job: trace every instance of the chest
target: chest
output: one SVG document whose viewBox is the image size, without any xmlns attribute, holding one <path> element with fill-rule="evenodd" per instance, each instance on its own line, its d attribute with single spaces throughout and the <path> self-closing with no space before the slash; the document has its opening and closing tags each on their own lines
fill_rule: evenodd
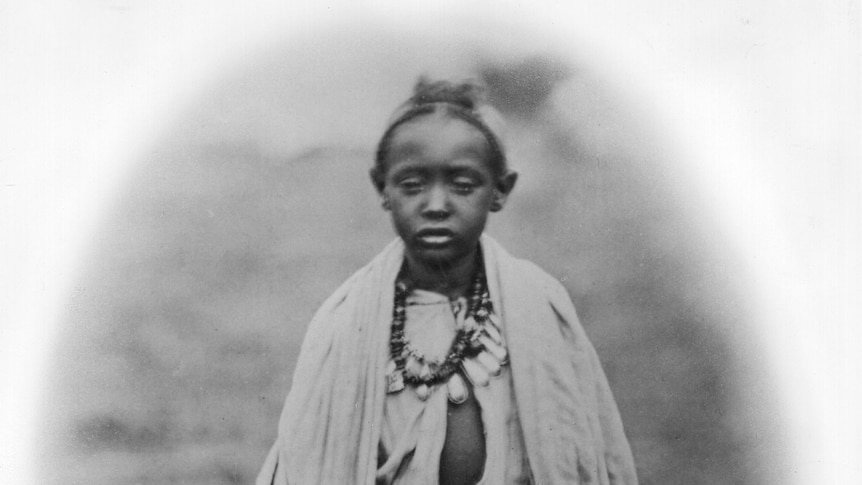
<svg viewBox="0 0 862 485">
<path fill-rule="evenodd" d="M 464 383 L 467 393 L 463 403 L 450 399 L 449 380 L 430 386 L 428 394 L 419 395 L 413 385 L 387 395 L 381 446 L 384 464 L 380 471 L 390 474 L 392 479 L 382 483 L 426 483 L 457 484 L 502 483 L 487 476 L 486 470 L 502 468 L 509 439 L 508 423 L 512 422 L 512 401 L 508 372 L 505 379 L 486 379 L 481 387 L 473 387 L 462 368 L 452 377 Z M 446 359 L 465 316 L 463 302 L 451 302 L 441 295 L 420 292 L 407 300 L 404 332 L 410 351 L 420 356 L 423 362 L 438 363 Z"/>
</svg>

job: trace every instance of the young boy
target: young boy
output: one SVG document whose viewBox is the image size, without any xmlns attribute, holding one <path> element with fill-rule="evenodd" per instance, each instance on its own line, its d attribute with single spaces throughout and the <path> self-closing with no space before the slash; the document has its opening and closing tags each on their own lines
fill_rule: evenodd
<svg viewBox="0 0 862 485">
<path fill-rule="evenodd" d="M 566 483 L 637 484 L 633 460 L 611 392 L 596 355 L 583 330 L 565 288 L 535 265 L 513 257 L 483 233 L 489 213 L 502 210 L 518 176 L 508 169 L 492 109 L 481 102 L 479 89 L 474 85 L 420 80 L 411 99 L 397 111 L 380 142 L 371 177 L 399 237 L 337 290 L 314 316 L 306 336 L 274 444 L 258 477 L 257 484 L 561 484 Z"/>
</svg>

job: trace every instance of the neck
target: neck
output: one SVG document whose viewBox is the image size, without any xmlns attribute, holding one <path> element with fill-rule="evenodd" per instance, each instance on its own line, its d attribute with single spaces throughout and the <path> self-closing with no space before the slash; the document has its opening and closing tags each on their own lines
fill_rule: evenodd
<svg viewBox="0 0 862 485">
<path fill-rule="evenodd" d="M 407 268 L 410 280 L 416 288 L 441 293 L 452 299 L 464 296 L 468 293 L 476 268 L 476 249 L 460 260 L 444 265 L 434 262 L 421 261 L 409 254 L 406 255 Z"/>
</svg>

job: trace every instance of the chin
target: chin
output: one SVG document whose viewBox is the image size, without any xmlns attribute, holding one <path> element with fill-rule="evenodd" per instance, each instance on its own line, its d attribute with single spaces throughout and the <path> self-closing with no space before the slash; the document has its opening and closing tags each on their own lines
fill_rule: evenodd
<svg viewBox="0 0 862 485">
<path fill-rule="evenodd" d="M 448 265 L 454 263 L 459 258 L 450 251 L 437 249 L 420 248 L 412 251 L 411 252 L 415 259 L 423 262 L 432 263 L 439 265 Z"/>
<path fill-rule="evenodd" d="M 423 263 L 443 267 L 451 266 L 463 260 L 464 258 L 469 256 L 469 252 L 460 251 L 459 248 L 450 247 L 436 248 L 419 247 L 407 249 L 414 259 Z"/>
</svg>

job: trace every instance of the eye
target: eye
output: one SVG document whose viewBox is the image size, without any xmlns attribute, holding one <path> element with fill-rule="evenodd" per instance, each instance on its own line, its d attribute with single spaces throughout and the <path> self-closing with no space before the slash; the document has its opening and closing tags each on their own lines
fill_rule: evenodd
<svg viewBox="0 0 862 485">
<path fill-rule="evenodd" d="M 475 190 L 480 183 L 472 177 L 464 176 L 456 176 L 452 181 L 452 186 L 456 192 L 464 194 L 468 194 Z"/>
<path fill-rule="evenodd" d="M 398 187 L 402 190 L 408 193 L 415 193 L 421 191 L 423 185 L 423 181 L 421 177 L 415 176 L 406 177 L 398 181 Z"/>
</svg>

